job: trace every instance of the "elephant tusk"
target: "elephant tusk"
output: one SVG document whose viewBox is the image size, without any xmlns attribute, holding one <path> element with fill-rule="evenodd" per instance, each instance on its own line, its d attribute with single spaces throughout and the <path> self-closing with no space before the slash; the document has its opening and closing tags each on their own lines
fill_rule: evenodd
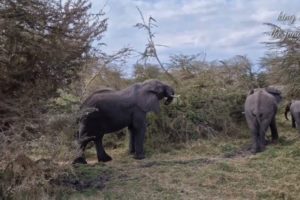
<svg viewBox="0 0 300 200">
<path fill-rule="evenodd" d="M 170 95 L 170 97 L 175 98 L 179 98 L 181 96 L 179 95 Z"/>
</svg>

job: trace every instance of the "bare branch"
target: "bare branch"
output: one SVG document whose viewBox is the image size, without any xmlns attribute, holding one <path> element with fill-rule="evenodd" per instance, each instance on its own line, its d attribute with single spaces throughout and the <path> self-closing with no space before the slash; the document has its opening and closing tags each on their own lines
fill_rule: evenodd
<svg viewBox="0 0 300 200">
<path fill-rule="evenodd" d="M 150 16 L 148 19 L 148 24 L 146 24 L 145 19 L 141 10 L 137 7 L 137 9 L 139 13 L 142 20 L 142 23 L 138 23 L 134 26 L 140 29 L 145 29 L 147 32 L 148 40 L 148 44 L 146 44 L 146 47 L 144 52 L 140 54 L 143 56 L 138 60 L 144 60 L 144 64 L 146 65 L 148 58 L 151 57 L 155 58 L 160 67 L 169 78 L 176 84 L 178 84 L 178 82 L 168 71 L 164 66 L 159 57 L 157 53 L 156 46 L 157 46 L 154 42 L 153 38 L 155 37 L 155 34 L 153 33 L 151 28 L 156 27 L 158 26 L 155 23 L 157 22 L 154 18 Z M 162 46 L 164 45 L 160 45 L 158 46 Z"/>
</svg>

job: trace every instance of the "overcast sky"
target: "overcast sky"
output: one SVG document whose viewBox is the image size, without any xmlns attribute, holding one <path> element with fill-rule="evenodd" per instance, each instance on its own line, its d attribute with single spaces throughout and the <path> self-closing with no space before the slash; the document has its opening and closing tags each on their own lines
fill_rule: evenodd
<svg viewBox="0 0 300 200">
<path fill-rule="evenodd" d="M 259 62 L 259 58 L 264 55 L 265 47 L 261 42 L 266 41 L 267 37 L 263 33 L 267 28 L 262 22 L 275 22 L 281 11 L 290 14 L 294 14 L 297 18 L 298 23 L 300 20 L 300 0 L 92 0 L 93 10 L 99 10 L 103 8 L 108 18 L 108 29 L 103 40 L 107 45 L 103 50 L 109 53 L 117 50 L 128 45 L 138 51 L 143 51 L 146 43 L 146 33 L 134 27 L 135 24 L 141 21 L 140 16 L 136 8 L 137 5 L 142 11 L 146 19 L 150 16 L 156 19 L 158 26 L 155 30 L 156 34 L 155 41 L 158 44 L 168 45 L 168 47 L 158 47 L 158 54 L 165 63 L 170 55 L 177 54 L 193 54 L 205 52 L 207 60 L 214 60 L 227 59 L 236 55 L 247 55 L 255 65 Z M 129 61 L 129 66 L 138 59 L 132 56 Z"/>
</svg>

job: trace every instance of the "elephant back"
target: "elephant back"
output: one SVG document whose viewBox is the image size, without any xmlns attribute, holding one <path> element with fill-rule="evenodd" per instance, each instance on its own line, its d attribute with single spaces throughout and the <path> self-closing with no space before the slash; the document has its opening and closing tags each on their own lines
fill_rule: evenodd
<svg viewBox="0 0 300 200">
<path fill-rule="evenodd" d="M 94 92 L 86 98 L 82 104 L 81 103 L 80 109 L 85 108 L 83 107 L 89 106 L 89 105 L 94 97 L 97 95 L 107 93 L 114 92 L 116 91 L 111 88 L 102 88 L 104 89 L 100 89 Z"/>
<path fill-rule="evenodd" d="M 300 112 L 300 101 L 298 100 L 294 100 L 296 101 L 292 101 L 292 103 L 290 107 L 290 110 L 294 112 Z"/>
<path fill-rule="evenodd" d="M 263 88 L 260 88 L 252 90 L 247 97 L 245 104 L 245 111 L 255 115 L 259 115 L 260 113 L 264 113 L 268 112 L 272 110 L 273 111 L 277 110 L 277 102 L 275 97 L 264 89 Z"/>
</svg>

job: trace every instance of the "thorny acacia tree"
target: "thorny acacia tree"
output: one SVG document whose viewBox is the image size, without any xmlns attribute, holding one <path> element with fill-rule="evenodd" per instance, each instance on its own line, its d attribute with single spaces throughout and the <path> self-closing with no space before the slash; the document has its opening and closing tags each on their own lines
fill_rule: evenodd
<svg viewBox="0 0 300 200">
<path fill-rule="evenodd" d="M 238 55 L 237 55 L 232 58 L 225 60 L 221 60 L 220 62 L 222 65 L 219 70 L 220 75 L 224 81 L 224 84 L 228 85 L 232 85 L 236 87 L 237 88 L 248 90 L 259 87 L 264 87 L 265 85 L 264 81 L 262 80 L 263 76 L 262 78 L 263 73 L 259 67 L 255 67 L 247 57 L 248 56 Z"/>
<path fill-rule="evenodd" d="M 88 59 L 94 56 L 94 52 L 92 46 L 92 42 L 97 39 L 101 39 L 102 34 L 107 28 L 106 19 L 102 19 L 103 13 L 94 15 L 87 13 L 91 5 L 87 0 L 69 0 L 63 6 L 56 0 L 5 0 L 0 3 L 0 25 L 1 33 L 0 38 L 1 44 L 0 49 L 1 71 L 0 82 L 3 95 L 13 95 L 17 92 L 17 96 L 27 93 L 29 88 L 35 87 L 34 95 L 40 95 L 44 97 L 50 96 L 55 92 L 58 87 L 69 84 L 77 73 Z"/>
<path fill-rule="evenodd" d="M 262 60 L 262 62 L 267 68 L 271 82 L 275 83 L 279 83 L 287 86 L 287 92 L 288 96 L 300 97 L 300 28 L 295 20 L 291 21 L 285 20 L 279 17 L 282 15 L 288 16 L 285 14 L 281 13 L 278 18 L 277 24 L 269 23 L 264 23 L 271 29 L 266 33 L 271 40 L 265 43 L 269 50 L 266 55 Z M 296 19 L 296 15 L 289 15 L 288 14 L 289 18 L 293 17 Z"/>
<path fill-rule="evenodd" d="M 91 5 L 88 0 L 69 0 L 62 4 L 60 0 L 1 0 L 0 5 L 0 96 L 0 141 L 10 141 L 9 137 L 15 134 L 24 135 L 24 132 L 28 131 L 32 134 L 25 134 L 27 136 L 33 134 L 40 123 L 40 113 L 46 111 L 47 99 L 57 95 L 57 89 L 66 87 L 75 79 L 87 61 L 97 56 L 97 52 L 95 48 L 96 42 L 100 40 L 107 28 L 107 21 L 102 11 L 96 14 L 92 14 L 89 12 Z"/>
</svg>

